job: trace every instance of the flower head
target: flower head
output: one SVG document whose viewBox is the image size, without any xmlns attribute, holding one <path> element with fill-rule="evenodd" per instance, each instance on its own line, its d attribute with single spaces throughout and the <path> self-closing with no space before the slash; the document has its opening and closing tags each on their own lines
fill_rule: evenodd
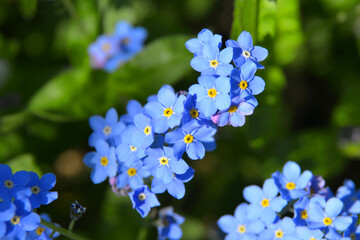
<svg viewBox="0 0 360 240">
<path fill-rule="evenodd" d="M 164 239 L 176 240 L 181 239 L 182 235 L 182 231 L 179 225 L 181 225 L 185 220 L 185 218 L 175 213 L 174 212 L 172 207 L 168 207 L 161 209 L 159 212 L 159 218 L 157 222 L 158 238 L 158 240 L 166 240 Z"/>
<path fill-rule="evenodd" d="M 143 186 L 133 191 L 128 194 L 130 198 L 133 205 L 133 208 L 137 210 L 140 214 L 142 217 L 146 217 L 150 211 L 152 207 L 159 206 L 160 204 L 156 197 L 156 195 L 152 192 L 151 192 L 147 186 Z"/>
</svg>

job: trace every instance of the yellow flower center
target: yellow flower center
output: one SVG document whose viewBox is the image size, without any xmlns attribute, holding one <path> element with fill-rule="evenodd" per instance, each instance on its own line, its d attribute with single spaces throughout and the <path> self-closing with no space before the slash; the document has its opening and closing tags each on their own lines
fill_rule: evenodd
<svg viewBox="0 0 360 240">
<path fill-rule="evenodd" d="M 231 106 L 228 111 L 229 113 L 233 113 L 236 112 L 237 108 L 237 106 Z"/>
<path fill-rule="evenodd" d="M 317 240 L 315 238 L 311 238 L 308 240 Z"/>
<path fill-rule="evenodd" d="M 108 52 L 111 48 L 111 45 L 109 43 L 105 43 L 101 45 L 103 46 L 101 47 L 104 52 Z"/>
<path fill-rule="evenodd" d="M 269 200 L 265 198 L 265 200 L 264 198 L 261 202 L 261 206 L 264 207 L 264 208 L 269 206 Z"/>
<path fill-rule="evenodd" d="M 275 237 L 278 238 L 282 238 L 283 236 L 283 231 L 279 230 L 275 231 Z"/>
<path fill-rule="evenodd" d="M 217 93 L 216 89 L 212 88 L 213 89 L 209 89 L 207 92 L 209 97 L 213 98 L 216 97 Z"/>
<path fill-rule="evenodd" d="M 324 225 L 327 226 L 332 224 L 332 219 L 328 217 L 325 217 L 323 220 Z"/>
<path fill-rule="evenodd" d="M 39 235 L 40 235 L 46 230 L 42 227 L 38 227 L 36 230 L 36 234 Z"/>
<path fill-rule="evenodd" d="M 40 188 L 37 186 L 33 186 L 31 189 L 32 193 L 37 194 L 40 192 Z"/>
<path fill-rule="evenodd" d="M 5 186 L 6 187 L 10 189 L 14 186 L 14 183 L 10 180 L 6 180 L 4 184 Z"/>
<path fill-rule="evenodd" d="M 164 115 L 165 117 L 169 117 L 173 114 L 173 110 L 170 108 L 166 108 L 164 111 Z"/>
<path fill-rule="evenodd" d="M 242 235 L 245 231 L 246 233 L 246 227 L 243 225 L 239 225 L 237 229 L 239 233 L 240 232 Z"/>
<path fill-rule="evenodd" d="M 291 190 L 295 189 L 296 186 L 295 183 L 291 182 L 288 182 L 285 187 L 287 188 L 285 189 Z"/>
<path fill-rule="evenodd" d="M 248 51 L 243 51 L 242 54 L 245 58 L 249 58 L 251 55 L 252 54 Z"/>
<path fill-rule="evenodd" d="M 303 210 L 300 215 L 301 215 L 302 220 L 303 219 L 307 219 L 308 217 L 307 211 L 305 210 Z"/>
<path fill-rule="evenodd" d="M 108 163 L 109 162 L 107 157 L 102 157 L 100 161 L 101 165 L 102 165 L 106 167 Z"/>
<path fill-rule="evenodd" d="M 111 134 L 112 128 L 109 126 L 105 126 L 103 130 L 103 132 L 106 136 L 110 134 Z"/>
<path fill-rule="evenodd" d="M 186 136 L 185 134 L 184 141 L 184 142 L 188 144 L 191 143 L 192 143 L 193 139 L 193 136 L 191 134 L 187 134 Z"/>
<path fill-rule="evenodd" d="M 16 225 L 20 222 L 20 217 L 16 216 L 15 216 L 10 220 L 11 224 Z"/>
<path fill-rule="evenodd" d="M 214 60 L 210 61 L 210 66 L 214 68 L 216 68 L 218 65 L 219 64 L 217 60 Z"/>
<path fill-rule="evenodd" d="M 161 157 L 159 160 L 160 164 L 165 165 L 167 165 L 169 161 L 169 159 L 165 157 Z"/>
<path fill-rule="evenodd" d="M 146 195 L 144 193 L 140 193 L 138 196 L 138 198 L 140 201 L 144 201 L 146 199 Z"/>
<path fill-rule="evenodd" d="M 151 132 L 151 127 L 148 126 L 144 128 L 144 131 L 145 135 L 149 135 Z"/>
<path fill-rule="evenodd" d="M 240 81 L 240 83 L 238 85 L 240 89 L 245 90 L 248 86 L 248 85 L 247 81 L 244 80 Z"/>
<path fill-rule="evenodd" d="M 193 118 L 197 118 L 199 114 L 199 112 L 195 109 L 191 109 L 190 112 L 191 117 Z"/>
<path fill-rule="evenodd" d="M 130 150 L 133 152 L 137 151 L 137 147 L 135 147 L 131 145 L 130 146 Z"/>
<path fill-rule="evenodd" d="M 137 171 L 135 168 L 130 168 L 127 170 L 127 174 L 130 176 L 132 176 L 136 175 Z"/>
</svg>

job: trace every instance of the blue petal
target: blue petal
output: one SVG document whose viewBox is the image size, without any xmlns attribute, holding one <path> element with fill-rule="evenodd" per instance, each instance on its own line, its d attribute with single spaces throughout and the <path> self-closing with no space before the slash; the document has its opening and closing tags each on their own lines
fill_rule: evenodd
<svg viewBox="0 0 360 240">
<path fill-rule="evenodd" d="M 225 44 L 226 44 L 227 47 L 236 48 L 240 48 L 240 46 L 239 42 L 235 41 L 230 39 L 231 40 L 227 40 Z"/>
<path fill-rule="evenodd" d="M 44 191 L 47 191 L 51 189 L 55 186 L 56 180 L 56 176 L 54 174 L 50 173 L 45 173 L 41 178 L 39 184 L 40 189 Z"/>
<path fill-rule="evenodd" d="M 351 217 L 347 216 L 341 216 L 337 218 L 332 222 L 332 223 L 338 231 L 344 231 L 349 227 L 353 220 Z"/>
<path fill-rule="evenodd" d="M 268 50 L 262 47 L 256 46 L 254 46 L 253 50 L 251 52 L 251 56 L 255 58 L 259 62 L 263 61 L 268 55 Z"/>
<path fill-rule="evenodd" d="M 236 111 L 235 113 L 234 111 L 234 113 L 230 115 L 230 124 L 235 127 L 239 127 L 244 125 L 245 123 L 245 116 Z"/>
<path fill-rule="evenodd" d="M 215 98 L 215 102 L 217 109 L 222 110 L 220 111 L 225 110 L 229 108 L 231 103 L 230 95 L 228 94 L 218 94 Z"/>
<path fill-rule="evenodd" d="M 201 85 L 199 84 L 195 84 L 191 86 L 190 85 L 189 92 L 190 94 L 196 96 L 196 101 L 198 102 L 204 98 L 208 96 L 207 95 L 205 88 Z M 199 78 L 203 77 L 205 76 L 201 76 Z"/>
<path fill-rule="evenodd" d="M 207 89 L 210 89 L 215 87 L 215 79 L 217 79 L 213 76 L 200 76 L 199 78 L 198 76 L 198 81 L 200 85 L 201 85 Z M 206 96 L 208 96 L 207 93 L 206 94 L 205 92 Z M 200 99 L 196 99 L 199 100 L 200 100 Z M 199 98 L 199 96 L 197 97 Z"/>
<path fill-rule="evenodd" d="M 190 159 L 194 160 L 201 159 L 204 157 L 205 153 L 205 149 L 202 143 L 198 141 L 195 141 L 190 144 L 189 145 L 187 150 L 186 151 L 186 152 Z"/>
<path fill-rule="evenodd" d="M 187 171 L 189 167 L 185 161 L 181 159 L 179 160 L 174 160 L 176 159 L 169 161 L 169 164 L 171 168 L 174 172 L 174 173 L 179 174 L 183 174 Z"/>
<path fill-rule="evenodd" d="M 195 38 L 188 40 L 185 44 L 186 48 L 192 53 L 201 53 L 202 51 L 202 46 L 203 46 L 199 39 Z"/>
<path fill-rule="evenodd" d="M 106 124 L 104 119 L 102 117 L 98 116 L 93 116 L 89 118 L 89 124 L 91 128 L 95 131 L 99 131 L 100 129 L 100 131 L 104 128 Z"/>
<path fill-rule="evenodd" d="M 218 126 L 222 127 L 228 124 L 229 124 L 230 113 L 227 111 L 222 113 L 221 113 L 218 119 L 218 123 L 217 121 Z"/>
<path fill-rule="evenodd" d="M 111 108 L 111 110 L 110 108 L 106 114 L 105 120 L 107 124 L 111 125 L 109 126 L 113 126 L 117 123 L 118 119 L 118 115 L 115 109 L 113 108 Z"/>
<path fill-rule="evenodd" d="M 258 186 L 254 185 L 246 187 L 243 191 L 243 195 L 246 201 L 247 200 L 249 203 L 260 204 L 263 199 L 263 194 L 262 189 Z"/>
<path fill-rule="evenodd" d="M 250 61 L 246 61 L 241 67 L 241 72 L 242 80 L 247 80 L 247 81 L 251 80 L 254 76 L 257 69 L 256 64 Z"/>
<path fill-rule="evenodd" d="M 104 167 L 100 166 L 99 167 L 95 167 L 92 171 L 91 173 L 91 177 L 92 181 L 96 184 L 103 182 L 107 177 L 106 169 Z"/>
<path fill-rule="evenodd" d="M 248 50 L 248 51 L 252 49 L 253 47 L 253 40 L 250 33 L 246 31 L 243 31 L 239 36 L 237 40 L 240 44 L 241 46 L 244 50 Z"/>
<path fill-rule="evenodd" d="M 266 179 L 263 185 L 263 192 L 265 197 L 269 199 L 272 199 L 276 197 L 278 193 L 278 190 L 276 185 L 275 184 L 274 180 L 271 177 L 270 179 Z"/>
<path fill-rule="evenodd" d="M 101 140 L 98 140 L 95 144 L 95 148 L 98 153 L 103 156 L 106 156 L 109 152 L 109 146 L 105 141 L 100 139 Z"/>
<path fill-rule="evenodd" d="M 199 72 L 201 72 L 209 68 L 209 60 L 208 60 L 203 56 L 196 56 L 191 60 L 190 64 L 193 69 Z"/>
<path fill-rule="evenodd" d="M 233 49 L 229 47 L 228 47 L 224 49 L 220 52 L 218 60 L 221 63 L 230 63 L 233 57 Z"/>
<path fill-rule="evenodd" d="M 14 184 L 15 185 L 19 186 L 23 186 L 27 185 L 30 180 L 30 174 L 26 171 L 20 171 L 16 172 L 13 176 L 12 180 Z"/>
<path fill-rule="evenodd" d="M 223 65 L 219 65 L 216 69 L 216 74 L 220 76 L 229 76 L 234 67 L 232 66 L 234 65 L 228 64 L 221 64 Z"/>
<path fill-rule="evenodd" d="M 199 110 L 203 113 L 205 117 L 208 117 L 216 113 L 217 109 L 216 105 L 213 103 L 215 103 L 213 99 L 208 97 L 206 98 L 205 98 L 199 102 Z"/>
<path fill-rule="evenodd" d="M 208 42 L 212 39 L 213 35 L 213 33 L 209 30 L 205 28 L 201 30 L 198 34 L 198 36 L 197 34 L 199 40 L 203 42 Z"/>
<path fill-rule="evenodd" d="M 161 193 L 165 192 L 166 188 L 166 186 L 160 179 L 154 178 L 152 180 L 151 186 L 151 190 L 155 193 Z"/>
<path fill-rule="evenodd" d="M 186 150 L 186 146 L 185 142 L 181 141 L 182 142 L 178 141 L 180 142 L 176 142 L 173 147 L 174 151 L 174 154 L 177 159 L 180 159 L 185 151 Z"/>
<path fill-rule="evenodd" d="M 334 198 L 330 198 L 326 203 L 325 208 L 325 212 L 328 217 L 332 218 L 338 216 L 342 210 L 344 204 L 343 203 L 340 199 L 333 197 Z"/>
<path fill-rule="evenodd" d="M 164 107 L 158 102 L 148 102 L 144 107 L 144 112 L 150 116 L 150 117 L 154 119 L 155 118 L 159 118 L 164 115 Z"/>
<path fill-rule="evenodd" d="M 182 235 L 182 231 L 180 227 L 176 224 L 172 224 L 168 227 L 170 228 L 169 231 L 168 238 L 171 239 L 181 239 Z"/>
<path fill-rule="evenodd" d="M 300 188 L 305 188 L 309 183 L 313 175 L 312 174 L 310 171 L 306 170 L 307 171 L 304 171 L 296 181 L 296 186 Z"/>
<path fill-rule="evenodd" d="M 167 185 L 167 190 L 171 196 L 176 197 L 174 198 L 181 199 L 185 194 L 185 187 L 183 183 L 180 181 L 175 179 L 168 184 Z"/>
<path fill-rule="evenodd" d="M 230 79 L 227 77 L 220 77 L 216 78 L 215 82 L 215 86 L 216 90 L 220 92 L 226 94 L 224 93 L 229 93 L 230 91 Z"/>
<path fill-rule="evenodd" d="M 157 96 L 160 103 L 167 108 L 170 108 L 175 103 L 176 99 L 175 93 L 168 88 L 166 87 L 162 87 L 158 92 Z"/>
<path fill-rule="evenodd" d="M 248 205 L 245 203 L 243 203 L 241 204 L 236 207 L 234 215 L 237 219 L 239 221 L 242 223 L 245 223 L 246 222 L 248 207 L 247 209 Z"/>
<path fill-rule="evenodd" d="M 218 226 L 220 227 L 223 232 L 228 233 L 236 231 L 237 227 L 237 222 L 235 218 L 233 216 L 229 215 L 224 215 L 226 216 L 222 216 L 217 222 Z"/>
<path fill-rule="evenodd" d="M 26 231 L 31 231 L 35 229 L 39 226 L 41 219 L 40 221 L 40 216 L 37 214 L 32 212 L 26 216 L 22 217 L 21 220 L 22 228 Z"/>
<path fill-rule="evenodd" d="M 157 118 L 152 120 L 152 124 L 154 127 L 154 132 L 157 133 L 164 133 L 169 129 L 169 125 L 168 120 L 164 115 L 163 117 Z"/>
<path fill-rule="evenodd" d="M 219 48 L 217 47 L 215 47 L 209 44 L 205 44 L 203 48 L 203 53 L 204 57 L 206 57 L 208 61 L 208 67 L 210 67 L 210 66 L 209 63 L 210 65 L 209 59 L 210 61 L 212 60 L 216 60 L 218 58 L 219 54 Z"/>
<path fill-rule="evenodd" d="M 290 161 L 286 163 L 283 168 L 283 174 L 286 178 L 286 179 L 295 183 L 296 180 L 300 175 L 301 170 L 298 164 L 294 162 Z"/>
</svg>

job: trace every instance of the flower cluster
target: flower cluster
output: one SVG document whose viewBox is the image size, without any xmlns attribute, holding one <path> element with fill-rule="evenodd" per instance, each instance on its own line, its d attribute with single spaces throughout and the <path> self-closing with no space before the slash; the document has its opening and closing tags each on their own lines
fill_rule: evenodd
<svg viewBox="0 0 360 240">
<path fill-rule="evenodd" d="M 10 240 L 15 239 L 23 240 L 44 239 L 50 239 L 48 235 L 51 231 L 40 224 L 41 219 L 39 215 L 33 211 L 43 205 L 47 205 L 58 198 L 58 194 L 54 191 L 49 191 L 54 187 L 56 180 L 55 174 L 47 173 L 40 178 L 35 172 L 19 171 L 13 174 L 11 168 L 7 165 L 0 164 L 0 239 L 6 239 Z M 44 215 L 44 219 L 49 220 L 48 216 Z"/>
<path fill-rule="evenodd" d="M 108 72 L 112 72 L 116 70 L 119 66 L 126 62 L 136 54 L 143 48 L 143 44 L 147 37 L 147 31 L 142 27 L 132 27 L 129 23 L 125 22 L 119 22 L 116 27 L 114 34 L 110 35 L 102 35 L 98 37 L 96 41 L 90 45 L 88 49 L 88 53 L 91 59 L 91 64 L 93 68 L 98 69 L 103 69 Z"/>
<path fill-rule="evenodd" d="M 184 184 L 192 179 L 194 175 L 194 171 L 183 158 L 194 160 L 202 159 L 207 151 L 215 150 L 216 144 L 214 138 L 218 126 L 230 125 L 235 126 L 242 126 L 245 121 L 245 115 L 252 114 L 257 102 L 254 96 L 264 90 L 264 81 L 255 75 L 257 68 L 263 68 L 258 62 L 263 60 L 267 55 L 267 50 L 261 47 L 253 46 L 251 37 L 248 32 L 241 33 L 237 42 L 230 40 L 226 43 L 228 47 L 220 51 L 222 37 L 205 29 L 198 34 L 198 38 L 191 39 L 185 44 L 189 51 L 195 54 L 190 66 L 201 73 L 197 84 L 191 85 L 188 92 L 183 91 L 176 93 L 172 87 L 168 85 L 163 86 L 156 95 L 148 97 L 148 103 L 143 106 L 138 102 L 134 100 L 129 101 L 126 114 L 119 117 L 115 109 L 110 109 L 104 118 L 100 116 L 92 116 L 88 121 L 93 131 L 89 138 L 89 144 L 95 151 L 87 153 L 84 158 L 84 163 L 92 169 L 91 176 L 92 181 L 96 184 L 103 182 L 108 178 L 113 191 L 120 195 L 129 195 L 133 206 L 143 217 L 147 216 L 152 207 L 161 205 L 155 195 L 166 191 L 175 198 L 180 199 L 185 195 L 185 188 Z M 235 68 L 230 62 L 235 63 Z"/>
<path fill-rule="evenodd" d="M 218 225 L 227 235 L 226 240 L 244 239 L 261 240 L 279 239 L 290 240 L 318 240 L 322 239 L 337 240 L 347 240 L 360 239 L 360 228 L 358 224 L 358 214 L 360 214 L 360 191 L 355 189 L 354 183 L 350 180 L 346 180 L 343 186 L 340 187 L 335 196 L 325 184 L 324 179 L 320 176 L 313 175 L 310 171 L 305 171 L 301 174 L 301 169 L 297 163 L 289 161 L 284 165 L 282 173 L 278 171 L 272 174 L 272 178 L 266 180 L 262 188 L 254 185 L 246 187 L 243 192 L 243 196 L 248 203 L 242 203 L 236 208 L 234 216 L 230 215 L 222 216 L 218 221 Z"/>
</svg>

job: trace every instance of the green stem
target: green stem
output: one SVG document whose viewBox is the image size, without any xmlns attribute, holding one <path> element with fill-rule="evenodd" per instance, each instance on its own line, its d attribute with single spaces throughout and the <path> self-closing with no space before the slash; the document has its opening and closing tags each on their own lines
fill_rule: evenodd
<svg viewBox="0 0 360 240">
<path fill-rule="evenodd" d="M 73 221 L 72 219 L 68 227 L 68 230 L 71 231 L 73 230 L 75 223 L 74 219 Z"/>
<path fill-rule="evenodd" d="M 145 240 L 147 235 L 147 229 L 149 228 L 144 227 L 140 229 L 137 237 L 137 240 Z"/>
<path fill-rule="evenodd" d="M 62 0 L 62 2 L 64 6 L 68 12 L 71 17 L 78 23 L 79 27 L 83 33 L 83 34 L 88 35 L 88 33 L 85 26 L 78 15 L 74 6 L 71 0 Z"/>
<path fill-rule="evenodd" d="M 63 235 L 71 239 L 76 240 L 89 240 L 85 238 L 76 234 L 75 234 L 68 230 L 58 226 L 54 225 L 54 224 L 47 221 L 43 219 L 41 219 L 41 224 L 48 228 L 52 229 L 53 231 L 58 232 Z"/>
</svg>

